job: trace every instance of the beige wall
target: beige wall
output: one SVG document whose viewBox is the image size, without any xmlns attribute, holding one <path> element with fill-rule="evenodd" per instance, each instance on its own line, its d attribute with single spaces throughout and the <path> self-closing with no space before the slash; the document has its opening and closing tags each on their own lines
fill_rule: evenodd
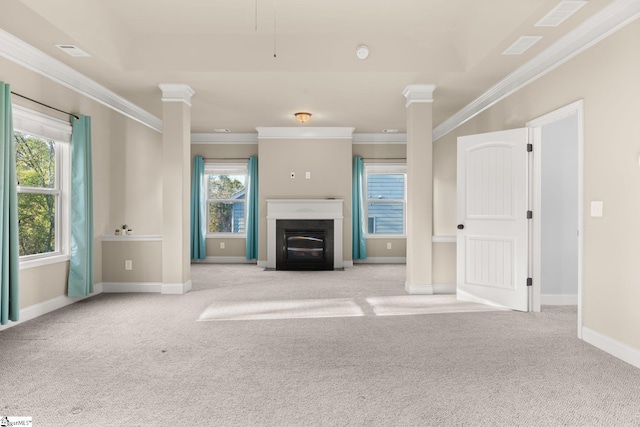
<svg viewBox="0 0 640 427">
<path fill-rule="evenodd" d="M 457 136 L 521 127 L 529 120 L 536 118 L 580 99 L 584 99 L 585 116 L 584 139 L 584 231 L 583 306 L 584 326 L 640 350 L 640 311 L 638 307 L 640 296 L 638 255 L 640 251 L 640 203 L 640 169 L 638 165 L 640 130 L 637 124 L 640 107 L 640 57 L 638 51 L 640 36 L 640 22 L 636 21 L 525 88 L 507 98 L 438 141 L 435 163 L 455 164 L 455 145 Z M 442 199 L 435 206 L 434 220 L 445 233 L 454 234 L 454 223 L 447 218 L 455 218 L 454 175 L 441 170 L 436 173 L 439 178 Z M 604 216 L 600 218 L 589 217 L 591 200 L 602 200 L 604 204 Z"/>
<path fill-rule="evenodd" d="M 162 241 L 105 241 L 102 243 L 103 249 L 103 267 L 104 271 L 103 282 L 109 283 L 114 282 L 126 282 L 130 283 L 135 282 L 158 283 L 162 282 Z M 132 270 L 125 270 L 125 260 L 132 260 Z"/>
<path fill-rule="evenodd" d="M 266 261 L 267 254 L 266 233 L 266 199 L 336 198 L 344 200 L 343 209 L 343 252 L 345 260 L 351 260 L 351 195 L 352 147 L 350 139 L 276 140 L 267 139 L 259 141 L 259 197 L 260 201 L 259 242 L 259 260 Z M 311 179 L 304 179 L 307 171 L 311 172 Z M 291 171 L 296 173 L 296 179 L 289 178 Z"/>
</svg>

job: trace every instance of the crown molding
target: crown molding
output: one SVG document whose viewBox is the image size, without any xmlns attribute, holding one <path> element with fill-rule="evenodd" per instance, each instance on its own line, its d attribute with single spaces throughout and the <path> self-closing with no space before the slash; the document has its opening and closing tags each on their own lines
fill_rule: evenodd
<svg viewBox="0 0 640 427">
<path fill-rule="evenodd" d="M 353 127 L 257 127 L 258 135 L 258 139 L 348 139 L 351 141 L 354 129 Z"/>
<path fill-rule="evenodd" d="M 258 144 L 258 133 L 191 133 L 191 144 L 234 144 L 238 145 L 247 144 Z"/>
<path fill-rule="evenodd" d="M 0 28 L 0 55 L 55 82 L 114 110 L 158 132 L 162 132 L 162 120 L 146 111 L 91 79 Z"/>
<path fill-rule="evenodd" d="M 182 102 L 186 104 L 191 108 L 191 98 L 196 92 L 189 86 L 185 84 L 159 84 L 158 86 L 162 92 L 162 102 Z"/>
<path fill-rule="evenodd" d="M 403 94 L 406 99 L 406 107 L 408 107 L 414 103 L 429 103 L 433 102 L 433 93 L 436 89 L 436 85 L 432 84 L 411 84 L 404 89 Z"/>
<path fill-rule="evenodd" d="M 495 104 L 553 70 L 640 17 L 640 0 L 616 0 L 560 39 L 537 56 L 509 75 L 473 101 L 439 125 L 433 131 L 433 141 L 437 140 Z"/>
</svg>

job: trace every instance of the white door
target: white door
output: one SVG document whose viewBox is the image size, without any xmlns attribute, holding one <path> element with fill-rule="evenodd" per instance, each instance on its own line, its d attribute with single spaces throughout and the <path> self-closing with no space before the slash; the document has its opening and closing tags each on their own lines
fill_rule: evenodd
<svg viewBox="0 0 640 427">
<path fill-rule="evenodd" d="M 528 288 L 529 226 L 527 217 L 529 194 L 528 178 L 529 164 L 527 148 L 528 130 L 524 128 L 458 138 L 457 159 L 457 295 L 458 299 L 524 311 L 528 311 Z"/>
</svg>

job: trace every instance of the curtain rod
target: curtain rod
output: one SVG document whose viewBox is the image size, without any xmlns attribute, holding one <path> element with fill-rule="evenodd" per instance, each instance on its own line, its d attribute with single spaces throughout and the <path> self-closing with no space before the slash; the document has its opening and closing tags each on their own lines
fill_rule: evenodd
<svg viewBox="0 0 640 427">
<path fill-rule="evenodd" d="M 76 115 L 59 109 L 48 105 L 15 92 L 11 91 L 11 95 L 12 94 L 38 104 L 45 107 L 52 109 L 59 112 L 64 113 L 77 119 L 80 117 Z"/>
</svg>

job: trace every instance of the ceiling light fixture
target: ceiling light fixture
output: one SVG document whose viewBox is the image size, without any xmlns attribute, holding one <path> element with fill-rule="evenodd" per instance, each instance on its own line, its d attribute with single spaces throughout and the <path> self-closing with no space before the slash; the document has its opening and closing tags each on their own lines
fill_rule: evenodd
<svg viewBox="0 0 640 427">
<path fill-rule="evenodd" d="M 303 124 L 309 121 L 312 115 L 311 113 L 305 112 L 298 112 L 294 114 L 294 115 L 299 122 Z"/>
</svg>

